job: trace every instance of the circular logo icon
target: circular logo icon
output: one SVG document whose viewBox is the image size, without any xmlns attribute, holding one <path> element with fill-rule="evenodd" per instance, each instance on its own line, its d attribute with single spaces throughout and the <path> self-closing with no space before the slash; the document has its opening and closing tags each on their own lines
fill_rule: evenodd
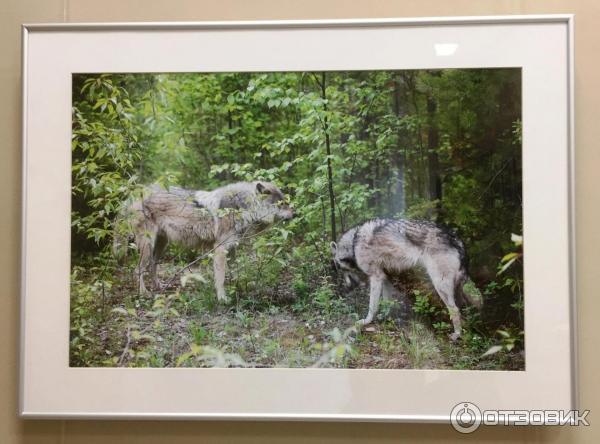
<svg viewBox="0 0 600 444">
<path fill-rule="evenodd" d="M 462 402 L 453 407 L 451 414 L 451 422 L 454 429 L 461 433 L 465 433 L 465 434 L 474 432 L 480 425 L 482 420 L 480 409 L 475 404 L 468 402 Z"/>
</svg>

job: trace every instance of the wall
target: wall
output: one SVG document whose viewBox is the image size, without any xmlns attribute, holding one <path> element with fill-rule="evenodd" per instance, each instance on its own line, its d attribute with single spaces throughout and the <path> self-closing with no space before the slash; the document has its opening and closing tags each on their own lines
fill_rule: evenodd
<svg viewBox="0 0 600 444">
<path fill-rule="evenodd" d="M 367 0 L 231 0 L 209 1 L 178 0 L 3 0 L 0 9 L 0 95 L 4 104 L 0 109 L 0 209 L 0 349 L 3 353 L 0 368 L 0 443 L 119 443 L 258 442 L 262 443 L 329 442 L 400 442 L 421 443 L 464 439 L 476 442 L 597 442 L 600 438 L 600 426 L 576 429 L 543 427 L 517 428 L 499 427 L 479 430 L 473 435 L 461 436 L 446 425 L 293 423 L 153 422 L 33 421 L 22 421 L 17 418 L 18 328 L 20 204 L 20 24 L 36 22 L 67 22 L 287 19 L 519 14 L 576 13 L 576 153 L 577 281 L 578 293 L 581 407 L 593 410 L 589 418 L 594 424 L 596 408 L 600 412 L 600 386 L 597 382 L 600 360 L 594 349 L 600 333 L 593 322 L 600 310 L 600 301 L 595 290 L 596 273 L 600 266 L 600 188 L 596 183 L 596 170 L 600 163 L 600 149 L 595 145 L 600 136 L 597 110 L 600 106 L 600 88 L 597 84 L 600 52 L 600 3 L 596 0 Z"/>
</svg>

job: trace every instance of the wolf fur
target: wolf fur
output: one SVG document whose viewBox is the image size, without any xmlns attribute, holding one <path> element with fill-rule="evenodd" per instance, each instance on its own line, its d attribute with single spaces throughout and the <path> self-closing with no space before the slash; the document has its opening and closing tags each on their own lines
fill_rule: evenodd
<svg viewBox="0 0 600 444">
<path fill-rule="evenodd" d="M 226 269 L 226 259 L 228 251 L 237 245 L 242 238 L 266 228 L 278 220 L 285 220 L 293 218 L 293 211 L 286 202 L 284 195 L 278 187 L 268 182 L 257 181 L 230 184 L 211 191 L 193 190 L 172 187 L 167 190 L 157 186 L 148 187 L 142 198 L 125 205 L 125 217 L 140 255 L 138 270 L 140 292 L 147 292 L 143 276 L 148 271 L 155 287 L 159 286 L 156 274 L 157 263 L 169 243 L 177 243 L 190 248 L 207 249 L 213 251 L 214 280 L 218 301 L 227 302 L 224 285 Z"/>
<path fill-rule="evenodd" d="M 331 242 L 331 248 L 336 267 L 343 271 L 345 280 L 347 286 L 354 286 L 362 280 L 368 280 L 370 291 L 369 309 L 367 316 L 358 323 L 362 326 L 372 322 L 377 312 L 381 295 L 387 299 L 396 292 L 388 276 L 416 266 L 424 267 L 436 291 L 448 310 L 454 329 L 450 339 L 456 340 L 461 334 L 461 320 L 459 308 L 466 302 L 479 306 L 479 302 L 463 291 L 463 286 L 468 279 L 465 247 L 461 240 L 447 228 L 429 221 L 417 221 L 398 219 L 375 219 L 364 223 L 345 232 L 337 243 Z"/>
</svg>

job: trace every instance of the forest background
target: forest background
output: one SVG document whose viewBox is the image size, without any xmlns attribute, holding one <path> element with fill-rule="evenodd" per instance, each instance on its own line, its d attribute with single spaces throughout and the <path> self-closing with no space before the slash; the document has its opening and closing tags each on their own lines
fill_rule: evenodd
<svg viewBox="0 0 600 444">
<path fill-rule="evenodd" d="M 185 74 L 115 74 L 77 75 L 73 77 L 72 249 L 70 357 L 72 366 L 323 366 L 377 368 L 436 368 L 523 369 L 522 219 L 521 188 L 521 73 L 519 69 L 404 71 Z M 231 258 L 227 287 L 234 303 L 226 308 L 215 303 L 209 255 L 187 268 L 200 254 L 172 246 L 159 269 L 162 280 L 177 282 L 150 297 L 140 297 L 135 284 L 135 250 L 125 265 L 117 263 L 111 250 L 115 221 L 124 202 L 144 185 L 155 183 L 207 190 L 240 180 L 268 180 L 276 183 L 288 194 L 298 216 L 292 221 L 277 225 L 263 235 L 246 240 Z M 372 217 L 399 217 L 434 220 L 452 227 L 468 247 L 471 278 L 485 299 L 483 311 L 467 310 L 464 336 L 460 344 L 448 342 L 449 316 L 420 272 L 404 273 L 394 279 L 397 287 L 411 299 L 414 319 L 400 321 L 394 302 L 382 306 L 377 324 L 357 333 L 351 326 L 367 308 L 367 293 L 363 288 L 346 295 L 332 267 L 328 244 L 348 228 Z"/>
</svg>

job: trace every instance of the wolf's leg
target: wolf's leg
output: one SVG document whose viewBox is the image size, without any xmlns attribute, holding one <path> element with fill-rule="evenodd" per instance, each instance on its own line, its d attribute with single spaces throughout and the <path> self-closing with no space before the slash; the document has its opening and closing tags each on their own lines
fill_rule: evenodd
<svg viewBox="0 0 600 444">
<path fill-rule="evenodd" d="M 144 233 L 136 236 L 136 242 L 139 252 L 139 262 L 135 271 L 138 276 L 139 284 L 139 290 L 140 294 L 148 293 L 144 281 L 144 274 L 152 263 L 154 240 L 155 242 L 154 235 L 145 232 Z"/>
<path fill-rule="evenodd" d="M 383 281 L 382 292 L 382 296 L 384 300 L 391 300 L 393 299 L 400 294 L 393 285 L 386 277 Z"/>
<path fill-rule="evenodd" d="M 139 293 L 143 295 L 144 294 L 148 293 L 148 291 L 145 286 L 144 279 L 144 275 L 146 267 L 147 266 L 143 265 L 144 259 L 140 255 L 139 263 L 135 270 L 138 279 L 138 283 Z"/>
<path fill-rule="evenodd" d="M 460 311 L 455 302 L 453 296 L 449 296 L 447 304 L 446 302 L 447 307 L 453 326 L 454 332 L 450 336 L 451 341 L 455 341 L 461 336 L 462 332 L 461 320 Z"/>
<path fill-rule="evenodd" d="M 367 316 L 363 319 L 358 321 L 358 325 L 361 326 L 366 325 L 372 322 L 377 312 L 385 278 L 378 275 L 374 275 L 369 278 L 370 284 L 370 291 L 369 310 Z"/>
<path fill-rule="evenodd" d="M 454 291 L 455 283 L 455 276 L 453 272 L 449 270 L 443 269 L 436 265 L 430 264 L 426 267 L 432 283 L 438 294 L 448 309 L 449 315 L 453 325 L 454 332 L 450 335 L 450 339 L 453 341 L 457 340 L 461 335 L 462 331 L 460 311 L 456 303 Z"/>
<path fill-rule="evenodd" d="M 157 273 L 157 265 L 161 256 L 166 248 L 168 242 L 166 236 L 158 235 L 155 240 L 154 245 L 151 265 L 150 274 L 153 280 L 154 289 L 159 290 L 160 288 L 160 284 Z"/>
<path fill-rule="evenodd" d="M 461 335 L 462 331 L 460 311 L 457 305 L 455 297 L 455 287 L 457 280 L 457 271 L 459 268 L 458 260 L 451 255 L 434 255 L 427 257 L 424 261 L 424 265 L 433 285 L 439 296 L 446 306 L 453 325 L 454 332 L 449 336 L 452 341 L 457 340 Z"/>
<path fill-rule="evenodd" d="M 462 331 L 460 311 L 455 301 L 454 294 L 452 286 L 442 285 L 434 286 L 440 297 L 445 304 L 449 313 L 450 318 L 452 322 L 454 331 L 450 336 L 450 339 L 453 341 L 457 340 L 461 335 Z"/>
<path fill-rule="evenodd" d="M 383 288 L 382 295 L 385 300 L 393 300 L 398 302 L 400 312 L 399 317 L 401 321 L 408 321 L 411 316 L 410 309 L 410 305 L 406 297 L 406 294 L 401 292 L 397 290 L 389 279 L 385 278 L 383 284 Z"/>
<path fill-rule="evenodd" d="M 403 303 L 406 299 L 405 294 L 399 291 L 387 277 L 383 280 L 383 292 L 382 294 L 384 299 L 392 299 L 399 300 Z"/>
<path fill-rule="evenodd" d="M 214 270 L 214 279 L 215 287 L 217 295 L 217 299 L 221 302 L 228 303 L 229 300 L 226 294 L 224 285 L 225 279 L 227 255 L 227 248 L 222 245 L 215 249 L 213 262 Z"/>
</svg>

